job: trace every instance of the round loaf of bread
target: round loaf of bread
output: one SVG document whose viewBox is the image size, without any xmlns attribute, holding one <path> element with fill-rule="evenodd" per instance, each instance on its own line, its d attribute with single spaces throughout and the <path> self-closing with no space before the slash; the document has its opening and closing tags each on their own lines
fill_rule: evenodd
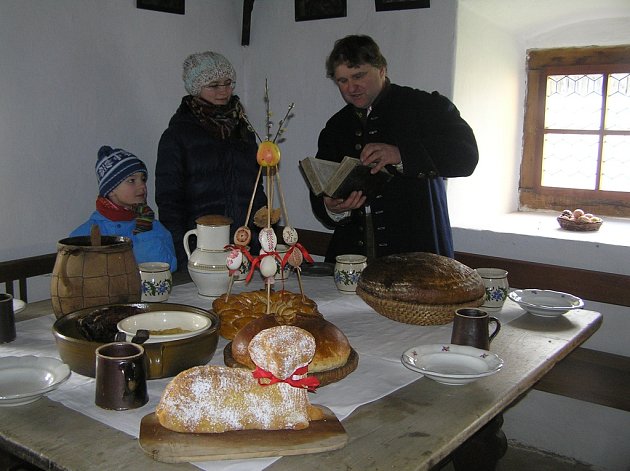
<svg viewBox="0 0 630 471">
<path fill-rule="evenodd" d="M 280 316 L 272 315 L 266 315 L 251 322 L 239 330 L 232 342 L 232 356 L 238 363 L 251 369 L 255 368 L 248 349 L 251 339 L 261 331 L 287 323 L 305 330 L 315 338 L 316 347 L 314 356 L 308 368 L 310 373 L 315 373 L 327 371 L 344 366 L 347 362 L 351 351 L 351 347 L 347 338 L 340 329 L 322 317 L 317 317 L 298 314 L 293 318 L 284 319 Z"/>
<path fill-rule="evenodd" d="M 424 252 L 418 252 L 386 256 L 376 259 L 367 266 L 362 273 L 357 286 L 369 294 L 387 299 L 406 302 L 415 302 L 423 304 L 457 304 L 475 300 L 484 295 L 485 291 L 483 281 L 475 270 L 451 258 Z"/>
<path fill-rule="evenodd" d="M 450 323 L 453 318 L 455 310 L 464 307 L 476 307 L 482 305 L 485 295 L 485 288 L 482 279 L 475 270 L 451 258 L 422 252 L 384 256 L 371 262 L 363 271 L 358 282 L 356 293 L 378 313 L 397 321 L 417 325 L 436 325 Z"/>
</svg>

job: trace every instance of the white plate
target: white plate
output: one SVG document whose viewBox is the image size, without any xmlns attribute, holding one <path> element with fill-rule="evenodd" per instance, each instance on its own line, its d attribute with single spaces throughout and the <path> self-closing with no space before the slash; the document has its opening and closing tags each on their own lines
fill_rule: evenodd
<svg viewBox="0 0 630 471">
<path fill-rule="evenodd" d="M 70 377 L 71 371 L 68 365 L 57 359 L 48 357 L 24 356 L 19 357 L 9 356 L 0 358 L 0 406 L 14 406 L 26 404 L 36 401 L 47 393 L 56 389 Z"/>
<path fill-rule="evenodd" d="M 13 308 L 14 314 L 16 314 L 24 310 L 26 306 L 25 302 L 19 299 L 14 298 L 13 301 Z"/>
<path fill-rule="evenodd" d="M 129 342 L 139 329 L 145 329 L 150 331 L 149 339 L 144 343 L 152 343 L 176 340 L 192 337 L 197 335 L 208 328 L 211 324 L 211 318 L 199 314 L 182 311 L 155 311 L 138 314 L 121 320 L 117 325 L 118 330 L 125 333 Z M 181 329 L 183 332 L 172 334 L 159 334 L 158 331 L 165 331 L 172 329 Z"/>
<path fill-rule="evenodd" d="M 535 315 L 543 317 L 558 317 L 573 309 L 581 309 L 584 305 L 583 300 L 570 294 L 551 290 L 531 289 L 513 290 L 508 294 L 509 298 L 518 304 L 525 310 Z"/>
<path fill-rule="evenodd" d="M 402 355 L 401 360 L 404 366 L 440 383 L 451 385 L 462 385 L 496 373 L 503 367 L 503 360 L 493 353 L 472 347 L 452 344 L 431 344 L 417 346 L 407 350 Z"/>
</svg>

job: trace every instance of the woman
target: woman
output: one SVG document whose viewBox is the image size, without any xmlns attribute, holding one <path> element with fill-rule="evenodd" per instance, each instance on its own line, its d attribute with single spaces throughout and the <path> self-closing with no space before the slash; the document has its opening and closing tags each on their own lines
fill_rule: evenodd
<svg viewBox="0 0 630 471">
<path fill-rule="evenodd" d="M 247 224 L 252 230 L 252 253 L 258 253 L 258 237 L 252 222 L 253 214 L 267 203 L 261 180 L 256 184 L 259 167 L 256 160 L 257 146 L 255 136 L 243 118 L 244 110 L 237 95 L 232 94 L 236 84 L 236 74 L 230 62 L 221 54 L 209 51 L 190 55 L 183 63 L 183 79 L 187 93 L 159 141 L 156 169 L 156 201 L 159 211 L 160 220 L 170 231 L 174 239 L 179 267 L 187 267 L 187 258 L 183 245 L 183 237 L 187 231 L 196 227 L 195 219 L 205 215 L 223 215 L 232 218 L 230 242 L 237 228 Z M 245 221 L 254 190 L 255 194 L 249 220 Z"/>
</svg>

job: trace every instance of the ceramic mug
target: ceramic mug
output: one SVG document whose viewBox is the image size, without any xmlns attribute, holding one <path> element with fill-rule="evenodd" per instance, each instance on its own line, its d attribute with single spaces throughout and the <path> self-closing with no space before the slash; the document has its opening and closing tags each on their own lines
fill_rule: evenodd
<svg viewBox="0 0 630 471">
<path fill-rule="evenodd" d="M 499 311 L 503 306 L 508 295 L 509 286 L 507 278 L 508 272 L 505 270 L 497 268 L 477 268 L 476 270 L 482 279 L 485 287 L 485 295 L 484 302 L 481 307 L 482 309 L 493 312 Z"/>
<path fill-rule="evenodd" d="M 496 318 L 488 315 L 486 311 L 476 308 L 461 308 L 456 310 L 452 328 L 451 344 L 470 346 L 484 350 L 489 350 L 490 343 L 496 336 L 499 332 L 501 327 L 500 321 Z M 494 330 L 490 333 L 490 324 L 495 324 Z"/>
<path fill-rule="evenodd" d="M 9 343 L 16 339 L 16 334 L 15 319 L 13 307 L 13 296 L 5 293 L 0 293 L 0 343 Z"/>
<path fill-rule="evenodd" d="M 144 348 L 140 345 L 127 342 L 115 342 L 102 345 L 96 349 L 95 400 L 95 404 L 101 408 L 113 410 L 125 410 L 134 409 L 142 406 L 149 401 L 146 380 L 147 362 Z"/>
<path fill-rule="evenodd" d="M 339 291 L 346 294 L 352 294 L 356 293 L 356 288 L 361 274 L 367 265 L 367 257 L 363 255 L 352 254 L 336 255 L 336 262 L 334 268 L 334 281 Z"/>
<path fill-rule="evenodd" d="M 172 276 L 169 264 L 164 262 L 145 262 L 138 265 L 140 273 L 142 290 L 141 299 L 142 302 L 163 302 L 168 300 L 172 289 Z"/>
</svg>

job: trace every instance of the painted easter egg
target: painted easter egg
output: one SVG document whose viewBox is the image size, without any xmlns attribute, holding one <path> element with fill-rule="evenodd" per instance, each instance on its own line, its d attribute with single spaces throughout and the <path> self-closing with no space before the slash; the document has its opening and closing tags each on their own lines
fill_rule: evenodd
<svg viewBox="0 0 630 471">
<path fill-rule="evenodd" d="M 293 267 L 298 267 L 302 264 L 303 260 L 303 255 L 301 251 L 296 249 L 294 249 L 291 253 L 288 258 L 287 263 Z"/>
<path fill-rule="evenodd" d="M 298 234 L 296 229 L 290 226 L 285 226 L 282 233 L 284 242 L 288 245 L 294 245 L 297 243 L 298 239 Z"/>
<path fill-rule="evenodd" d="M 235 270 L 239 269 L 242 264 L 243 260 L 243 253 L 239 250 L 235 249 L 231 250 L 227 257 L 226 264 L 229 270 Z"/>
<path fill-rule="evenodd" d="M 277 236 L 272 228 L 262 228 L 259 234 L 259 239 L 261 246 L 262 250 L 266 252 L 274 252 L 277 244 Z"/>
<path fill-rule="evenodd" d="M 274 276 L 277 269 L 277 267 L 274 256 L 265 256 L 260 263 L 260 272 L 262 276 L 266 278 Z"/>
<path fill-rule="evenodd" d="M 246 246 L 250 243 L 251 239 L 251 230 L 246 226 L 240 226 L 236 231 L 234 235 L 234 241 L 235 245 Z"/>
<path fill-rule="evenodd" d="M 278 146 L 274 143 L 270 141 L 262 141 L 258 147 L 257 156 L 257 161 L 260 166 L 266 167 L 270 167 L 278 165 L 280 158 L 280 150 Z"/>
</svg>

